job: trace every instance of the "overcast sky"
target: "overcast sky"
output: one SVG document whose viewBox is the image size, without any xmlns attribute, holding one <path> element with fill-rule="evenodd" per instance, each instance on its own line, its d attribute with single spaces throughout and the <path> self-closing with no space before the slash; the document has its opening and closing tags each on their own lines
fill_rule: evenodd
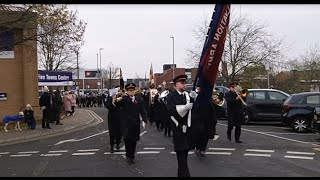
<svg viewBox="0 0 320 180">
<path fill-rule="evenodd" d="M 214 4 L 199 5 L 109 5 L 70 5 L 71 9 L 78 10 L 79 14 L 79 18 L 84 20 L 88 23 L 85 35 L 85 44 L 82 49 L 80 59 L 82 68 L 97 68 L 97 63 L 96 54 L 99 53 L 99 48 L 103 48 L 102 55 L 102 68 L 107 67 L 109 63 L 122 68 L 124 79 L 130 78 L 134 78 L 137 73 L 140 77 L 144 78 L 146 72 L 147 76 L 152 62 L 154 73 L 161 73 L 163 64 L 168 63 L 172 63 L 172 40 L 169 36 L 174 36 L 175 40 L 175 62 L 178 67 L 187 67 L 186 61 L 186 49 L 192 46 L 195 40 L 192 29 L 204 20 L 210 21 L 211 16 L 214 8 Z M 320 26 L 319 22 L 320 12 L 320 5 L 253 5 L 244 4 L 240 5 L 230 5 L 233 10 L 231 15 L 245 15 L 252 19 L 260 21 L 268 26 L 267 30 L 276 37 L 284 39 L 286 44 L 291 47 L 286 53 L 287 57 L 291 58 L 305 52 L 306 49 L 320 40 Z"/>
</svg>

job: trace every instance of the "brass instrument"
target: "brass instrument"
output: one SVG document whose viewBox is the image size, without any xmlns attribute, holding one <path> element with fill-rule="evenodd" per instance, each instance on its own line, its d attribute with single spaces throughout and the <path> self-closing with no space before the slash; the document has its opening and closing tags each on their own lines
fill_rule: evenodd
<svg viewBox="0 0 320 180">
<path fill-rule="evenodd" d="M 248 89 L 242 89 L 241 87 L 237 86 L 236 91 L 237 94 L 242 103 L 246 106 L 247 106 L 247 105 L 243 99 L 244 98 L 246 98 L 247 97 L 249 92 L 248 93 Z"/>
<path fill-rule="evenodd" d="M 219 92 L 214 90 L 212 95 L 212 99 L 215 104 L 219 106 L 223 106 L 225 101 L 225 100 L 223 97 L 221 101 L 219 97 Z"/>
</svg>

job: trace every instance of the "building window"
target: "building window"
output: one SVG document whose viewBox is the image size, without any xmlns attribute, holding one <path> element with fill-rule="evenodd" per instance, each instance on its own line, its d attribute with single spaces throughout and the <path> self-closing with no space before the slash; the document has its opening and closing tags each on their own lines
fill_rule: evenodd
<svg viewBox="0 0 320 180">
<path fill-rule="evenodd" d="M 3 31 L 5 32 L 0 32 L 0 59 L 13 59 L 14 57 L 14 32 L 12 31 Z"/>
</svg>

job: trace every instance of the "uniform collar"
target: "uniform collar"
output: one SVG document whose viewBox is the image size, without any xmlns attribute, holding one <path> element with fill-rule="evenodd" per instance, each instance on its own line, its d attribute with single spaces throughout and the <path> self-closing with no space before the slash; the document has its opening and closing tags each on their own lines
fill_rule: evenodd
<svg viewBox="0 0 320 180">
<path fill-rule="evenodd" d="M 185 92 L 180 92 L 179 90 L 176 90 L 180 96 L 181 95 Z"/>
</svg>

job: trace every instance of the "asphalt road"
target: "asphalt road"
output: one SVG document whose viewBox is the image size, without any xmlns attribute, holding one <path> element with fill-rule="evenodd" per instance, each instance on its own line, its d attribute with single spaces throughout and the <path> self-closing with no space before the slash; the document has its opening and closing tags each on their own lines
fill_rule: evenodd
<svg viewBox="0 0 320 180">
<path fill-rule="evenodd" d="M 137 146 L 136 163 L 128 166 L 125 162 L 124 149 L 119 153 L 109 154 L 109 141 L 107 121 L 107 110 L 104 108 L 89 108 L 106 121 L 98 125 L 75 132 L 59 136 L 41 140 L 1 147 L 0 152 L 0 176 L 48 176 L 52 177 L 60 176 L 93 177 L 97 176 L 148 177 L 175 177 L 177 174 L 177 163 L 176 156 L 173 152 L 172 138 L 164 137 L 162 132 L 158 132 L 154 125 L 141 131 L 141 138 Z M 206 157 L 197 157 L 191 150 L 188 159 L 191 176 L 208 177 L 237 177 L 241 176 L 248 177 L 271 177 L 278 176 L 283 177 L 290 176 L 320 176 L 320 135 L 310 133 L 300 134 L 294 133 L 288 128 L 273 124 L 254 124 L 242 126 L 242 132 L 241 136 L 242 144 L 235 144 L 234 137 L 230 143 L 226 137 L 226 121 L 219 121 L 217 127 L 217 131 L 219 135 L 218 139 L 209 141 Z"/>
</svg>

